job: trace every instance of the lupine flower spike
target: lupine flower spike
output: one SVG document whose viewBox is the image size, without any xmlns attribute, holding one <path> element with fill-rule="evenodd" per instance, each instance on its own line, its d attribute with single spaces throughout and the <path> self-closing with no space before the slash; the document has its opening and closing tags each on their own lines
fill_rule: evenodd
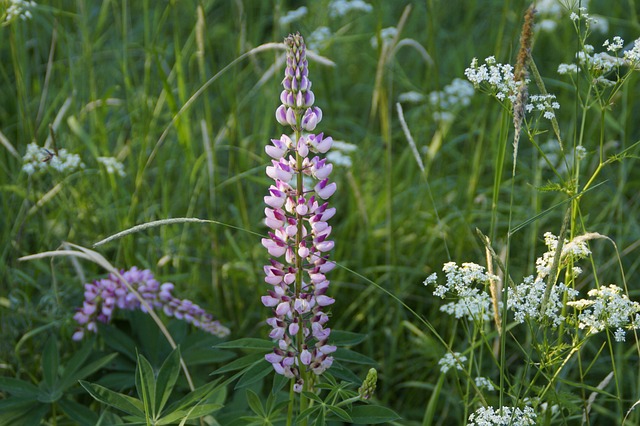
<svg viewBox="0 0 640 426">
<path fill-rule="evenodd" d="M 337 348 L 328 343 L 330 328 L 325 327 L 329 318 L 325 308 L 334 303 L 334 299 L 326 295 L 330 283 L 325 275 L 336 265 L 328 260 L 328 252 L 334 248 L 334 242 L 329 239 L 332 228 L 327 222 L 336 212 L 326 201 L 336 190 L 336 184 L 328 180 L 333 167 L 328 161 L 316 154 L 325 154 L 332 145 L 332 138 L 320 134 L 309 134 L 322 119 L 322 111 L 313 105 L 315 100 L 308 74 L 305 42 L 299 33 L 285 38 L 287 53 L 285 75 L 282 84 L 284 88 L 280 97 L 281 104 L 276 111 L 276 119 L 281 124 L 292 128 L 293 136 L 283 135 L 278 139 L 272 139 L 265 151 L 272 159 L 265 172 L 274 182 L 265 198 L 265 223 L 270 228 L 269 237 L 261 240 L 271 257 L 269 264 L 264 267 L 265 280 L 270 287 L 266 296 L 262 296 L 262 304 L 273 309 L 273 316 L 266 321 L 272 328 L 269 335 L 276 343 L 274 350 L 265 356 L 276 372 L 295 380 L 294 389 L 298 392 L 309 388 L 313 380 L 309 373 L 319 375 L 332 365 L 333 359 L 331 355 Z"/>
<path fill-rule="evenodd" d="M 127 271 L 121 271 L 121 275 L 132 288 L 136 290 L 152 309 L 161 310 L 167 315 L 187 322 L 209 333 L 222 337 L 229 335 L 229 330 L 218 322 L 214 317 L 189 300 L 181 300 L 172 295 L 174 284 L 168 282 L 160 284 L 149 270 L 141 270 L 134 267 Z M 73 340 L 80 340 L 84 337 L 86 332 L 97 332 L 97 321 L 104 323 L 110 322 L 116 309 L 133 310 L 139 309 L 146 313 L 146 308 L 124 282 L 114 274 L 110 274 L 107 278 L 94 281 L 85 285 L 83 308 L 79 308 L 74 317 L 79 326 L 73 336 Z"/>
</svg>

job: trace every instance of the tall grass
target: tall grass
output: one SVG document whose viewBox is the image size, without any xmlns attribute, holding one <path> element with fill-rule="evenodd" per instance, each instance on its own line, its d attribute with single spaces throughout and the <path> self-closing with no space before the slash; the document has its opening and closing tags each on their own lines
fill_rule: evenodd
<svg viewBox="0 0 640 426">
<path fill-rule="evenodd" d="M 438 311 L 442 303 L 421 282 L 448 261 L 486 263 L 485 248 L 475 229 L 489 236 L 498 257 L 508 256 L 509 276 L 521 277 L 534 273 L 535 261 L 546 250 L 541 236 L 547 231 L 559 234 L 567 205 L 567 193 L 539 190 L 558 177 L 545 167 L 539 150 L 523 132 L 519 147 L 517 173 L 511 176 L 513 130 L 511 116 L 489 97 L 476 93 L 468 107 L 458 109 L 450 126 L 434 121 L 430 104 L 403 105 L 405 119 L 427 166 L 422 173 L 400 127 L 395 105 L 401 92 L 436 92 L 464 73 L 472 58 L 494 55 L 500 62 L 514 63 L 526 1 L 455 1 L 373 2 L 372 13 L 330 17 L 329 1 L 308 2 L 309 14 L 302 20 L 282 26 L 277 19 L 299 4 L 285 1 L 185 2 L 63 0 L 37 3 L 32 19 L 0 26 L 0 137 L 7 140 L 0 148 L 0 291 L 2 376 L 36 377 L 44 333 L 55 333 L 65 342 L 63 359 L 78 349 L 72 342 L 74 309 L 82 303 L 82 284 L 105 273 L 93 264 L 63 260 L 19 262 L 21 256 L 56 249 L 66 240 L 87 247 L 123 229 L 155 220 L 182 217 L 209 219 L 232 226 L 181 224 L 148 229 L 106 244 L 96 249 L 116 267 L 147 267 L 230 326 L 234 337 L 263 337 L 265 313 L 258 296 L 265 291 L 261 270 L 266 258 L 259 237 L 239 229 L 265 234 L 262 198 L 270 180 L 264 175 L 264 144 L 281 131 L 273 120 L 282 78 L 275 61 L 280 51 L 263 51 L 233 62 L 253 48 L 299 31 L 306 36 L 323 24 L 335 34 L 318 53 L 334 62 L 334 67 L 311 61 L 316 102 L 324 111 L 323 129 L 334 138 L 358 145 L 351 167 L 333 172 L 340 189 L 332 201 L 338 212 L 332 223 L 336 249 L 331 257 L 345 267 L 332 272 L 333 328 L 368 335 L 355 349 L 378 362 L 379 380 L 377 398 L 403 415 L 403 424 L 461 424 L 474 403 L 462 379 L 440 374 L 438 363 L 446 349 L 403 305 L 349 270 L 354 270 L 391 292 L 431 324 L 452 348 L 468 338 L 463 325 Z M 625 150 L 640 139 L 637 72 L 608 105 L 580 107 L 581 92 L 555 72 L 559 62 L 571 62 L 581 46 L 571 22 L 565 15 L 554 32 L 536 31 L 531 52 L 547 89 L 557 95 L 562 108 L 556 113 L 568 146 L 580 143 L 592 151 L 583 164 L 586 177 L 608 156 Z M 593 263 L 581 262 L 584 272 L 574 285 L 581 290 L 620 281 L 624 270 L 630 299 L 638 300 L 639 177 L 632 149 L 625 160 L 603 166 L 587 195 L 575 201 L 568 239 L 581 228 L 608 236 L 615 244 L 592 242 Z M 580 362 L 569 370 L 580 377 L 578 398 L 585 402 L 614 364 L 617 372 L 629 372 L 592 403 L 590 424 L 620 420 L 639 397 L 637 342 L 628 335 L 626 344 L 607 345 L 603 336 L 581 346 Z M 79 154 L 87 167 L 69 174 L 50 172 L 29 177 L 20 167 L 29 142 L 52 148 L 51 131 L 58 147 Z M 617 33 L 629 41 L 640 35 L 636 2 L 590 1 L 589 13 L 607 17 L 609 31 L 592 34 L 590 42 L 597 47 Z M 431 62 L 408 44 L 388 51 L 380 44 L 383 28 L 402 25 L 396 40 L 411 39 L 426 49 Z M 514 339 L 505 348 L 504 371 L 521 378 L 529 367 L 509 355 L 534 342 Z M 108 174 L 96 158 L 114 156 L 124 164 L 126 177 Z M 541 146 L 553 132 L 548 126 L 532 139 Z M 202 384 L 212 365 L 206 365 L 193 378 Z M 579 423 L 581 406 L 572 417 L 554 422 Z M 574 400 L 559 393 L 557 399 L 573 409 Z M 634 410 L 625 424 L 638 424 L 640 417 Z M 361 377 L 369 366 L 354 367 Z M 118 324 L 130 333 L 129 322 Z"/>
</svg>

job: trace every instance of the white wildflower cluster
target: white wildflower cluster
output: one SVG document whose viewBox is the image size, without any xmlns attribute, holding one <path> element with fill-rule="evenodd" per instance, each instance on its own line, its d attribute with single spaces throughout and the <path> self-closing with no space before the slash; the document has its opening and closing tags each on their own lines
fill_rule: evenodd
<svg viewBox="0 0 640 426">
<path fill-rule="evenodd" d="M 585 241 L 581 237 L 577 237 L 570 241 L 565 240 L 563 246 L 559 264 L 559 268 L 566 266 L 570 261 L 574 261 L 582 259 L 592 254 Z M 558 241 L 558 237 L 549 232 L 544 233 L 545 244 L 549 250 L 536 260 L 536 268 L 539 278 L 544 279 L 550 272 L 556 252 Z M 576 275 L 582 272 L 580 268 L 574 268 L 573 271 Z"/>
<path fill-rule="evenodd" d="M 469 82 L 460 78 L 456 78 L 441 91 L 434 91 L 429 94 L 429 102 L 435 110 L 434 115 L 435 121 L 451 121 L 454 116 L 451 112 L 458 108 L 470 106 L 471 98 L 474 93 L 474 86 Z"/>
<path fill-rule="evenodd" d="M 32 1 L 20 0 L 9 0 L 9 5 L 6 12 L 5 22 L 10 22 L 15 19 L 18 18 L 22 20 L 27 20 L 33 17 L 31 10 L 37 6 L 36 2 Z"/>
<path fill-rule="evenodd" d="M 326 154 L 326 158 L 335 166 L 341 166 L 349 169 L 352 165 L 351 153 L 355 152 L 359 148 L 355 145 L 343 141 L 333 140 L 332 147 L 331 151 Z"/>
<path fill-rule="evenodd" d="M 380 30 L 380 38 L 382 41 L 383 46 L 389 45 L 398 34 L 397 28 L 393 27 L 388 27 Z M 378 47 L 378 40 L 377 36 L 373 36 L 370 40 L 370 45 L 371 43 L 372 48 L 377 49 Z"/>
<path fill-rule="evenodd" d="M 584 160 L 582 159 L 586 158 L 587 152 L 586 148 L 584 146 L 580 145 L 577 145 L 575 149 L 576 157 L 580 160 Z"/>
<path fill-rule="evenodd" d="M 289 11 L 284 15 L 280 17 L 279 21 L 280 25 L 287 25 L 294 22 L 299 20 L 305 16 L 308 12 L 307 6 L 302 6 L 297 9 Z"/>
<path fill-rule="evenodd" d="M 325 48 L 332 36 L 331 30 L 325 26 L 320 26 L 313 31 L 306 39 L 307 48 L 310 50 L 319 51 Z"/>
<path fill-rule="evenodd" d="M 636 329 L 640 328 L 640 304 L 630 300 L 620 287 L 612 284 L 611 285 L 593 289 L 588 292 L 589 299 L 584 299 L 568 302 L 569 305 L 582 312 L 578 315 L 579 328 L 587 330 L 589 334 L 595 334 L 609 328 L 615 328 L 614 339 L 619 342 L 625 341 L 625 333 L 624 328 Z"/>
<path fill-rule="evenodd" d="M 550 120 L 554 118 L 555 116 L 554 110 L 559 109 L 561 105 L 555 100 L 556 96 L 552 94 L 547 94 L 545 95 L 531 95 L 529 98 L 529 103 L 525 107 L 526 111 L 530 113 L 535 110 L 541 112 L 544 118 Z"/>
<path fill-rule="evenodd" d="M 505 64 L 497 63 L 494 56 L 487 57 L 484 64 L 479 66 L 477 58 L 473 59 L 470 65 L 465 71 L 465 75 L 469 81 L 473 84 L 476 89 L 481 88 L 485 88 L 501 102 L 507 100 L 512 103 L 515 102 L 518 90 L 519 83 L 516 83 L 513 72 L 513 66 L 509 64 Z"/>
<path fill-rule="evenodd" d="M 26 172 L 30 176 L 42 170 L 53 169 L 59 172 L 71 172 L 85 167 L 79 155 L 69 153 L 65 148 L 58 150 L 56 155 L 40 147 L 35 143 L 31 143 L 27 146 L 27 150 L 23 158 L 23 163 L 22 170 Z"/>
<path fill-rule="evenodd" d="M 527 406 L 523 408 L 503 406 L 497 410 L 490 406 L 488 407 L 481 407 L 469 416 L 467 426 L 535 426 L 537 417 L 532 407 Z"/>
<path fill-rule="evenodd" d="M 451 302 L 441 307 L 441 311 L 459 318 L 465 317 L 471 321 L 476 320 L 489 320 L 493 313 L 493 306 L 492 301 L 489 295 L 484 289 L 491 280 L 500 280 L 497 276 L 486 273 L 483 267 L 474 263 L 463 263 L 461 267 L 454 262 L 448 262 L 442 267 L 446 275 L 446 283 L 442 285 L 437 285 L 435 273 L 426 279 L 424 283 L 426 285 L 432 284 L 436 286 L 433 295 L 444 298 L 448 293 L 458 300 Z M 483 286 L 481 290 L 478 285 Z"/>
<path fill-rule="evenodd" d="M 405 92 L 398 95 L 398 102 L 403 103 L 410 103 L 417 104 L 423 102 L 425 99 L 425 95 L 416 91 L 408 91 L 410 92 Z"/>
<path fill-rule="evenodd" d="M 623 56 L 624 59 L 629 66 L 633 68 L 637 68 L 640 64 L 640 37 L 634 41 L 634 46 L 629 50 L 624 51 Z"/>
<path fill-rule="evenodd" d="M 521 323 L 528 319 L 540 322 L 547 321 L 551 323 L 554 328 L 558 326 L 567 319 L 561 314 L 565 295 L 568 300 L 572 300 L 576 298 L 579 293 L 575 290 L 568 287 L 563 283 L 553 284 L 544 312 L 541 312 L 541 304 L 543 300 L 546 289 L 546 282 L 540 277 L 529 276 L 524 278 L 523 282 L 514 288 L 509 290 L 508 297 L 508 308 L 514 312 L 514 320 Z"/>
<path fill-rule="evenodd" d="M 495 390 L 495 388 L 492 383 L 488 378 L 479 376 L 475 377 L 474 381 L 477 388 L 482 390 L 483 389 L 490 392 Z"/>
<path fill-rule="evenodd" d="M 580 69 L 577 64 L 572 64 L 560 63 L 557 70 L 558 74 L 562 75 L 571 74 L 577 74 L 580 70 Z"/>
<path fill-rule="evenodd" d="M 329 5 L 329 16 L 333 18 L 343 16 L 353 11 L 368 13 L 373 10 L 373 6 L 369 4 L 362 0 L 333 0 Z"/>
<path fill-rule="evenodd" d="M 440 367 L 440 371 L 444 374 L 452 368 L 462 371 L 464 368 L 464 364 L 467 360 L 466 356 L 462 355 L 458 352 L 453 352 L 455 353 L 448 352 L 437 362 Z"/>
<path fill-rule="evenodd" d="M 100 164 L 104 165 L 108 174 L 116 174 L 122 177 L 126 176 L 124 169 L 124 165 L 117 160 L 116 158 L 112 157 L 98 157 L 97 160 Z"/>
<path fill-rule="evenodd" d="M 623 48 L 624 41 L 622 38 L 618 36 L 614 36 L 613 41 L 609 41 L 609 39 L 605 40 L 604 44 L 603 42 L 603 47 L 607 47 L 607 51 L 613 52 L 616 52 Z"/>
</svg>

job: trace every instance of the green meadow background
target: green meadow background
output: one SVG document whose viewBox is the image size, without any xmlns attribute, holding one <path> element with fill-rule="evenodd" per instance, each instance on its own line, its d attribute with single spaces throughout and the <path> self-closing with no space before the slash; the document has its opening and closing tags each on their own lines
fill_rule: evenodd
<svg viewBox="0 0 640 426">
<path fill-rule="evenodd" d="M 94 263 L 66 258 L 20 261 L 21 256 L 54 250 L 66 241 L 86 247 L 134 225 L 167 218 L 196 217 L 226 224 L 179 224 L 147 229 L 95 248 L 117 268 L 150 268 L 159 280 L 174 282 L 177 296 L 194 300 L 231 329 L 231 338 L 254 337 L 267 339 L 269 310 L 259 300 L 266 291 L 262 268 L 269 258 L 256 233 L 265 235 L 263 198 L 271 181 L 264 173 L 268 160 L 263 147 L 285 130 L 275 121 L 283 69 L 274 67 L 283 51 L 271 49 L 242 57 L 247 51 L 298 30 L 304 37 L 324 25 L 334 34 L 317 53 L 333 62 L 333 66 L 310 59 L 309 68 L 317 104 L 325 115 L 316 130 L 356 146 L 350 167 L 335 167 L 332 177 L 339 187 L 331 202 L 338 212 L 331 222 L 336 247 L 331 257 L 342 266 L 330 274 L 333 304 L 330 328 L 367 335 L 354 349 L 374 361 L 380 375 L 376 399 L 402 415 L 401 424 L 420 424 L 440 373 L 437 363 L 446 350 L 404 307 L 351 270 L 383 286 L 421 315 L 453 346 L 465 336 L 454 319 L 438 311 L 443 302 L 421 283 L 447 261 L 486 263 L 476 228 L 491 236 L 497 253 L 504 253 L 509 213 L 513 224 L 526 224 L 513 235 L 509 255 L 513 278 L 535 273 L 535 259 L 545 251 L 543 232 L 559 233 L 565 208 L 552 208 L 568 195 L 539 189 L 556 178 L 541 162 L 540 152 L 523 136 L 520 143 L 517 175 L 512 183 L 512 120 L 494 99 L 477 91 L 469 106 L 453 108 L 454 120 L 446 126 L 434 120 L 430 102 L 403 103 L 404 116 L 427 169 L 422 173 L 402 131 L 395 106 L 401 93 L 415 91 L 427 96 L 461 77 L 472 59 L 494 55 L 499 62 L 515 63 L 526 0 L 372 1 L 373 11 L 332 18 L 328 1 L 222 1 L 80 0 L 38 2 L 31 19 L 0 26 L 0 210 L 0 375 L 39 382 L 39 365 L 45 337 L 56 334 L 63 363 L 81 346 L 72 340 L 75 310 L 83 303 L 83 284 L 106 274 Z M 640 174 L 637 161 L 631 158 L 604 167 L 593 189 L 580 201 L 584 229 L 609 236 L 617 244 L 631 299 L 639 300 Z M 575 89 L 568 78 L 557 75 L 558 63 L 571 63 L 580 45 L 566 12 L 553 32 L 536 31 L 532 53 L 548 90 L 557 95 L 562 108 L 556 112 L 566 142 L 572 144 L 580 124 Z M 598 141 L 603 131 L 611 155 L 640 140 L 640 88 L 635 74 L 616 98 L 603 124 L 597 111 L 588 114 L 583 144 L 590 154 L 584 162 L 587 172 L 596 169 Z M 599 51 L 603 41 L 618 34 L 628 42 L 640 37 L 639 4 L 632 0 L 590 1 L 588 13 L 607 18 L 608 33 L 593 32 L 589 40 Z M 22 170 L 22 157 L 31 141 L 43 147 L 53 127 L 57 147 L 80 155 L 86 168 L 72 173 L 48 172 L 30 176 Z M 593 288 L 596 267 L 599 283 L 620 283 L 620 266 L 610 243 L 592 243 L 595 265 L 584 261 L 580 288 Z M 623 381 L 625 412 L 640 396 L 637 344 L 630 333 L 617 361 L 629 375 Z M 449 378 L 437 403 L 439 424 L 462 424 L 459 387 Z M 402 24 L 399 40 L 412 39 L 387 57 L 370 43 L 385 28 Z M 212 356 L 194 364 L 196 382 L 206 383 L 209 373 L 229 360 Z M 143 318 L 123 312 L 113 326 L 134 337 Z M 597 401 L 596 419 L 622 418 L 617 403 L 605 398 Z M 610 362 L 602 356 L 584 382 L 595 387 L 610 370 Z M 96 159 L 101 156 L 115 157 L 124 164 L 126 176 L 109 175 Z M 278 18 L 305 4 L 309 11 L 302 19 L 282 26 Z M 158 336 L 148 357 L 161 361 L 170 349 Z M 78 387 L 72 397 L 98 411 L 98 406 Z M 536 137 L 540 146 L 550 138 L 550 125 L 544 123 Z M 365 360 L 349 365 L 362 378 L 371 365 Z M 196 333 L 209 347 L 220 340 Z M 595 338 L 591 350 L 596 354 L 604 340 Z M 415 45 L 424 47 L 432 61 L 425 60 Z M 634 412 L 626 424 L 638 424 L 640 417 Z M 511 368 L 517 368 L 519 359 L 506 356 Z M 94 349 L 108 351 L 98 338 Z"/>
</svg>

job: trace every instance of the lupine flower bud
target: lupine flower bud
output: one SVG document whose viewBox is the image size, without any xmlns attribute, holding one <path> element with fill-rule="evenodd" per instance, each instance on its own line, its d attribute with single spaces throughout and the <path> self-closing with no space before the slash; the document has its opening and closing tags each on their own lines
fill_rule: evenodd
<svg viewBox="0 0 640 426">
<path fill-rule="evenodd" d="M 359 395 L 361 399 L 365 400 L 370 399 L 373 395 L 375 391 L 377 382 L 377 372 L 375 368 L 371 368 L 361 386 L 358 390 Z"/>
<path fill-rule="evenodd" d="M 261 243 L 272 257 L 269 265 L 264 266 L 265 282 L 271 287 L 261 300 L 266 307 L 272 308 L 274 316 L 265 321 L 273 328 L 268 335 L 278 343 L 272 352 L 264 357 L 272 364 L 275 372 L 295 380 L 294 391 L 301 392 L 305 387 L 300 369 L 319 375 L 332 365 L 333 359 L 330 355 L 337 347 L 327 344 L 331 329 L 325 326 L 329 318 L 323 310 L 336 301 L 326 294 L 329 284 L 325 276 L 336 264 L 329 262 L 327 253 L 334 247 L 334 242 L 328 239 L 332 228 L 326 223 L 335 213 L 335 208 L 329 208 L 327 203 L 320 204 L 317 200 L 329 198 L 336 191 L 336 184 L 328 180 L 333 167 L 326 159 L 314 154 L 325 154 L 331 146 L 332 138 L 302 132 L 313 131 L 322 118 L 322 111 L 313 105 L 315 98 L 308 75 L 305 44 L 301 36 L 296 34 L 286 37 L 287 57 L 280 102 L 275 115 L 279 124 L 292 127 L 293 137 L 283 135 L 280 139 L 272 139 L 265 149 L 273 163 L 265 171 L 274 182 L 265 198 L 265 223 L 271 230 Z M 306 183 L 306 179 L 316 180 L 315 185 Z M 284 261 L 273 260 L 284 255 Z"/>
</svg>

